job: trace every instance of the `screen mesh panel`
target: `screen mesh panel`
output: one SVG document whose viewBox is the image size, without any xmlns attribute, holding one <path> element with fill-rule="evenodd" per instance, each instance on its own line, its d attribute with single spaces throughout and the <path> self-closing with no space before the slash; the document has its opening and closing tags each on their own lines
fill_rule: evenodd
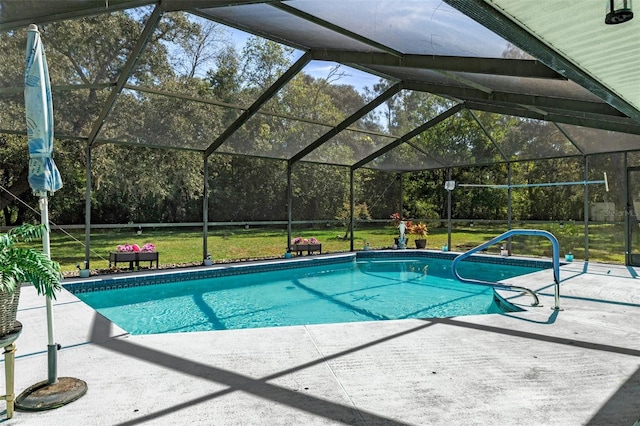
<svg viewBox="0 0 640 426">
<path fill-rule="evenodd" d="M 486 164 L 503 160 L 499 151 L 468 111 L 463 110 L 424 132 L 410 141 L 428 153 L 444 165 L 451 166 L 478 164 Z"/>
<path fill-rule="evenodd" d="M 303 161 L 345 165 L 345 166 L 353 164 L 367 157 L 395 140 L 395 138 L 369 133 L 347 130 L 340 133 L 303 158 Z"/>
<path fill-rule="evenodd" d="M 463 92 L 448 90 L 448 87 L 459 89 L 478 87 L 484 88 L 488 91 L 504 92 L 503 99 L 515 98 L 514 94 L 550 97 L 555 101 L 554 105 L 561 110 L 563 106 L 562 97 L 572 99 L 581 100 L 603 104 L 602 100 L 588 91 L 573 82 L 556 79 L 525 78 L 521 77 L 447 71 L 445 72 L 426 69 L 372 65 L 367 67 L 377 72 L 392 76 L 398 79 L 425 83 L 429 85 L 425 90 L 429 90 L 435 93 L 451 94 L 462 96 Z M 464 96 L 474 98 L 472 92 Z"/>
<path fill-rule="evenodd" d="M 87 137 L 93 123 L 97 118 L 104 101 L 108 95 L 110 89 L 92 89 L 70 90 L 62 90 L 52 91 L 54 122 L 54 137 L 73 137 L 78 138 Z M 21 90 L 17 93 L 0 93 L 0 128 L 7 130 L 12 130 L 26 135 L 25 111 L 23 94 Z"/>
<path fill-rule="evenodd" d="M 362 167 L 373 169 L 392 171 L 415 171 L 443 167 L 442 163 L 438 162 L 421 150 L 417 149 L 410 145 L 405 143 L 369 162 Z"/>
<path fill-rule="evenodd" d="M 252 30 L 256 33 L 268 33 L 274 38 L 298 47 L 317 48 L 324 48 L 328 42 L 345 50 L 366 51 L 381 51 L 362 42 L 322 27 L 299 17 L 294 16 L 267 4 L 252 4 L 234 7 L 199 9 L 203 14 L 217 21 L 226 23 L 234 27 Z M 344 5 L 340 2 L 339 10 Z"/>
<path fill-rule="evenodd" d="M 117 81 L 141 34 L 146 23 L 146 19 L 154 7 L 141 7 L 123 12 L 104 14 L 55 22 L 41 28 L 42 39 L 46 53 L 52 85 L 67 84 L 104 84 L 113 83 Z M 151 54 L 143 52 L 137 59 L 137 69 L 147 75 L 153 62 Z M 135 71 L 134 78 L 142 78 L 142 73 Z M 110 31 L 101 31 L 106 27 Z"/>
<path fill-rule="evenodd" d="M 223 144 L 218 148 L 219 152 L 240 154 L 282 159 L 288 159 L 303 149 L 329 130 L 331 127 L 308 123 L 302 121 L 262 114 L 257 114 L 251 118 Z"/>
<path fill-rule="evenodd" d="M 558 124 L 580 148 L 587 154 L 598 153 L 633 150 L 640 150 L 640 135 L 630 134 L 571 125 Z"/>
<path fill-rule="evenodd" d="M 22 92 L 14 93 L 9 93 L 5 92 L 0 94 L 0 128 L 5 131 L 20 132 L 26 136 L 26 119 L 24 102 L 24 98 Z"/>
<path fill-rule="evenodd" d="M 58 90 L 52 92 L 54 119 L 54 128 L 55 132 L 77 137 L 86 137 L 88 136 L 95 121 L 98 117 L 105 101 L 111 92 L 111 88 L 105 88 L 101 89 Z"/>
<path fill-rule="evenodd" d="M 239 114 L 238 110 L 221 107 L 200 102 L 188 101 L 176 98 L 128 90 L 124 90 L 120 96 L 98 135 L 98 139 L 133 142 L 135 144 L 152 145 L 156 146 L 204 150 L 210 145 Z M 132 117 L 129 111 L 142 111 L 139 115 Z"/>
<path fill-rule="evenodd" d="M 335 220 L 337 214 L 347 208 L 348 204 L 344 204 L 349 200 L 349 169 L 345 167 L 339 167 L 323 164 L 297 163 L 292 168 L 292 183 L 293 187 L 292 202 L 292 213 L 295 220 Z M 323 181 L 323 186 L 313 183 Z"/>
<path fill-rule="evenodd" d="M 24 74 L 26 63 L 25 51 L 26 43 L 26 31 L 24 31 L 24 35 L 20 36 L 10 35 L 5 32 L 0 32 L 0 46 L 2 50 L 2 60 L 0 63 L 0 93 L 6 93 L 4 89 L 12 89 L 12 92 L 18 93 L 22 93 L 24 85 Z"/>
<path fill-rule="evenodd" d="M 324 20 L 329 21 L 367 38 L 384 44 L 403 53 L 458 56 L 489 57 L 503 57 L 511 44 L 440 0 L 406 0 L 401 2 L 380 0 L 363 2 L 354 0 L 340 1 L 340 7 L 326 7 L 326 0 L 309 0 L 288 2 L 292 6 Z M 527 54 L 512 46 L 522 56 Z"/>
<path fill-rule="evenodd" d="M 600 252 L 599 256 L 607 257 L 617 250 L 611 248 L 612 242 L 620 238 L 619 246 L 621 251 L 624 244 L 624 227 L 623 223 L 626 219 L 627 212 L 626 191 L 626 169 L 623 167 L 625 163 L 625 154 L 621 153 L 599 154 L 589 156 L 589 181 L 602 181 L 606 172 L 609 189 L 608 193 L 604 185 L 600 184 L 589 185 L 589 220 L 593 222 L 616 223 L 616 232 L 604 239 L 595 239 L 590 242 L 590 250 L 595 250 Z M 633 210 L 636 212 L 640 211 L 640 203 L 634 202 Z M 637 188 L 630 194 L 632 199 L 638 199 Z M 629 208 L 633 207 L 630 202 Z"/>
<path fill-rule="evenodd" d="M 508 159 L 514 161 L 531 159 L 560 157 L 582 154 L 564 135 L 555 124 L 543 121 L 489 113 L 476 112 L 476 115 L 490 136 Z"/>
<path fill-rule="evenodd" d="M 215 154 L 209 157 L 209 221 L 287 221 L 287 216 L 287 162 L 260 158 L 219 154 Z M 286 224 L 283 228 L 286 242 Z"/>
<path fill-rule="evenodd" d="M 331 62 L 321 61 L 311 61 L 303 70 L 290 81 L 272 98 L 262 106 L 261 111 L 279 114 L 291 115 L 296 118 L 315 121 L 335 126 L 364 106 L 368 102 L 361 86 L 357 87 L 341 83 L 345 79 L 360 85 L 367 84 L 375 84 L 379 79 L 375 78 L 360 71 Z"/>
</svg>

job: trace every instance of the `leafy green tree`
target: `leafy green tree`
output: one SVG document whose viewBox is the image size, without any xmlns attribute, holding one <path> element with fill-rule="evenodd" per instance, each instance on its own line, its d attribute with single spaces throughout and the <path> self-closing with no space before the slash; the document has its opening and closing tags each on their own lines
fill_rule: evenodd
<svg viewBox="0 0 640 426">
<path fill-rule="evenodd" d="M 240 104 L 248 102 L 248 99 L 242 99 L 243 96 L 240 77 L 240 57 L 233 46 L 226 46 L 219 54 L 215 61 L 215 67 L 207 71 L 206 81 L 209 83 L 211 91 L 215 98 L 221 101 Z"/>
<path fill-rule="evenodd" d="M 244 87 L 251 89 L 259 89 L 261 92 L 270 86 L 288 69 L 291 64 L 291 57 L 293 49 L 269 40 L 258 37 L 250 37 L 243 49 L 242 54 L 243 59 L 240 71 Z"/>
<path fill-rule="evenodd" d="M 391 214 L 395 212 L 400 212 L 400 174 L 366 169 L 361 169 L 356 173 L 357 183 L 357 200 L 367 201 L 367 207 L 373 219 L 388 219 Z M 410 193 L 410 189 L 404 188 L 405 194 Z"/>
<path fill-rule="evenodd" d="M 335 219 L 339 220 L 345 228 L 345 233 L 343 239 L 348 239 L 351 232 L 351 204 L 349 201 L 345 201 L 335 217 Z M 354 215 L 353 215 L 356 220 L 361 220 L 365 221 L 373 219 L 372 218 L 369 212 L 368 207 L 366 202 L 354 204 Z"/>
<path fill-rule="evenodd" d="M 301 163 L 294 168 L 292 175 L 293 185 L 293 211 L 295 220 L 331 220 L 342 207 L 344 200 L 348 199 L 349 185 L 348 170 L 343 167 L 334 167 L 326 165 Z"/>
<path fill-rule="evenodd" d="M 25 202 L 29 205 L 35 205 L 37 199 L 31 193 L 28 181 L 28 168 L 24 165 L 28 163 L 28 151 L 27 147 L 26 136 L 8 135 L 0 135 L 0 158 L 2 158 L 2 167 L 0 170 L 0 183 L 4 188 L 8 188 L 11 193 L 17 196 L 21 195 Z M 13 197 L 5 191 L 0 191 L 0 198 L 2 217 L 1 216 L 3 226 L 24 222 L 29 213 L 24 205 L 15 201 Z"/>
</svg>

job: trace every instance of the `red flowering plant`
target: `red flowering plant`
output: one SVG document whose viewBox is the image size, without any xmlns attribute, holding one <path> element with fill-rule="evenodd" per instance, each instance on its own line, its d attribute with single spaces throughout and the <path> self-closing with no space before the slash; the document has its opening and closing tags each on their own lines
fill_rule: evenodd
<svg viewBox="0 0 640 426">
<path fill-rule="evenodd" d="M 397 227 L 399 224 L 401 220 L 401 217 L 399 213 L 397 212 L 394 213 L 390 215 L 391 222 L 394 227 Z"/>
<path fill-rule="evenodd" d="M 400 222 L 404 220 L 402 218 L 398 212 L 391 214 L 390 216 L 391 222 L 394 228 L 398 228 Z M 405 221 L 406 229 L 408 230 L 412 227 L 412 222 L 410 221 Z"/>
<path fill-rule="evenodd" d="M 140 249 L 138 245 L 134 244 L 130 244 L 126 243 L 128 244 L 118 245 L 117 247 L 117 251 L 120 252 L 133 252 L 140 251 Z"/>
</svg>

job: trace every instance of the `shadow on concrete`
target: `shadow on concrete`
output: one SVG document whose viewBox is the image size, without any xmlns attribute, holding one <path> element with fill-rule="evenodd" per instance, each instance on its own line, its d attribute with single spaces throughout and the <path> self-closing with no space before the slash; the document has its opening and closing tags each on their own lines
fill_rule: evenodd
<svg viewBox="0 0 640 426">
<path fill-rule="evenodd" d="M 586 424 L 590 426 L 608 426 L 613 424 L 611 419 L 619 418 L 621 413 L 629 413 L 631 417 L 627 425 L 632 425 L 635 420 L 640 420 L 640 405 L 638 395 L 640 392 L 640 367 L 636 371 L 618 390 L 600 409 Z"/>
<path fill-rule="evenodd" d="M 405 426 L 405 423 L 370 412 L 360 410 L 356 407 L 322 399 L 268 382 L 280 377 L 318 365 L 403 336 L 417 332 L 438 324 L 461 327 L 494 333 L 594 350 L 640 357 L 640 350 L 573 339 L 552 336 L 486 325 L 469 323 L 452 318 L 425 319 L 424 325 L 397 333 L 327 356 L 321 356 L 313 361 L 289 368 L 259 379 L 178 357 L 168 353 L 140 346 L 122 339 L 109 337 L 111 324 L 96 312 L 92 329 L 91 341 L 105 349 L 153 363 L 163 368 L 206 379 L 229 387 L 201 397 L 165 408 L 161 410 L 120 424 L 124 426 L 156 421 L 167 415 L 183 409 L 195 408 L 200 404 L 237 391 L 244 392 L 275 403 L 291 407 L 333 421 L 356 425 L 383 424 L 393 426 Z M 632 413 L 640 384 L 640 370 L 638 370 L 607 402 L 591 420 L 589 425 L 611 424 L 610 420 L 621 416 L 632 416 L 638 413 Z M 552 323 L 558 311 L 554 311 L 550 317 Z"/>
<path fill-rule="evenodd" d="M 479 330 L 528 339 L 536 340 L 594 350 L 603 351 L 639 357 L 640 357 L 640 350 L 596 343 L 585 341 L 559 337 L 545 335 L 534 333 L 508 329 L 499 327 L 480 324 L 469 323 L 457 320 L 453 318 L 436 318 L 427 320 L 434 324 L 443 324 Z"/>
<path fill-rule="evenodd" d="M 540 324 L 551 324 L 555 323 L 556 320 L 559 312 L 558 310 L 551 310 L 551 313 L 549 317 L 546 321 L 539 321 L 517 316 L 507 313 L 505 313 L 501 314 L 501 315 L 518 320 L 528 322 Z"/>
<path fill-rule="evenodd" d="M 640 406 L 638 402 L 640 395 L 640 367 L 618 390 L 602 407 L 587 424 L 591 426 L 608 426 L 616 424 L 625 424 L 632 425 L 634 421 L 640 418 Z M 640 350 L 571 339 L 561 338 L 491 326 L 467 323 L 450 318 L 443 319 L 429 319 L 433 323 L 439 323 L 524 338 L 537 340 L 594 350 L 640 357 Z"/>
<path fill-rule="evenodd" d="M 622 302 L 611 300 L 596 298 L 594 298 L 568 295 L 560 293 L 560 300 L 562 303 L 562 299 L 568 299 L 579 300 L 597 303 L 601 303 L 613 305 L 625 306 L 636 307 L 640 307 L 640 304 L 629 302 Z M 554 293 L 547 293 L 542 290 L 553 289 L 554 284 L 541 287 L 535 290 L 537 294 L 549 297 L 554 297 Z"/>
<path fill-rule="evenodd" d="M 143 347 L 121 339 L 109 338 L 110 324 L 102 320 L 97 313 L 92 328 L 91 341 L 106 349 L 153 363 L 166 369 L 201 378 L 206 378 L 214 382 L 228 386 L 228 389 L 215 392 L 190 401 L 175 405 L 145 416 L 122 423 L 120 425 L 132 425 L 157 420 L 170 413 L 174 413 L 178 410 L 192 408 L 199 404 L 233 392 L 240 391 L 325 418 L 329 420 L 355 425 L 382 424 L 392 426 L 404 426 L 408 424 L 369 412 L 359 410 L 355 407 L 321 399 L 267 382 L 275 379 L 361 350 L 409 334 L 422 330 L 435 324 L 433 322 L 382 338 L 329 356 L 323 356 L 311 362 L 290 368 L 260 379 L 251 378 L 244 375 L 188 360 L 163 352 Z"/>
<path fill-rule="evenodd" d="M 638 279 L 639 275 L 635 268 L 631 266 L 626 266 L 611 264 L 591 264 L 586 260 L 581 267 L 577 264 L 573 266 L 569 264 L 565 264 L 561 270 L 561 275 L 572 274 L 572 277 L 585 274 L 606 276 L 630 279 Z"/>
</svg>

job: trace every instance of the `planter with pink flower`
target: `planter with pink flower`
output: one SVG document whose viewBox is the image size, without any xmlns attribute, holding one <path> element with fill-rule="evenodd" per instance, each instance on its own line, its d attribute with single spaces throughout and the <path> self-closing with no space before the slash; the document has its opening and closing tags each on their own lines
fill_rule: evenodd
<svg viewBox="0 0 640 426">
<path fill-rule="evenodd" d="M 109 263 L 109 267 L 117 267 L 118 262 L 125 263 L 129 263 L 129 269 L 134 269 L 134 265 L 137 270 L 140 266 L 140 262 L 150 262 L 148 267 L 152 267 L 154 261 L 157 269 L 159 260 L 159 254 L 156 250 L 154 244 L 150 243 L 146 243 L 141 247 L 136 244 L 128 244 L 118 245 L 116 251 L 110 252 Z"/>
<path fill-rule="evenodd" d="M 149 262 L 149 269 L 153 266 L 154 261 L 156 265 L 156 269 L 158 267 L 159 253 L 155 249 L 155 245 L 151 243 L 147 243 L 142 246 L 137 254 L 136 266 L 139 268 L 139 262 Z"/>
<path fill-rule="evenodd" d="M 315 252 L 322 253 L 322 245 L 317 239 L 313 237 L 307 238 L 299 237 L 295 237 L 291 242 L 291 246 L 290 248 L 291 252 L 295 252 L 299 256 L 303 254 L 303 252 L 307 252 L 308 256 Z"/>
</svg>

